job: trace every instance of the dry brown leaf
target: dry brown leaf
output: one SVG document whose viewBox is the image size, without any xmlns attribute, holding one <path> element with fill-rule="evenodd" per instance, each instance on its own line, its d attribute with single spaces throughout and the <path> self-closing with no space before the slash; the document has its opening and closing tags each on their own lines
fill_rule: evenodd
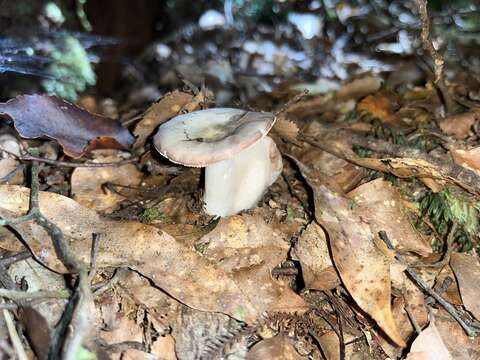
<svg viewBox="0 0 480 360">
<path fill-rule="evenodd" d="M 121 195 L 104 188 L 103 185 L 107 183 L 129 187 L 135 187 L 139 185 L 142 179 L 142 173 L 138 170 L 134 164 L 125 164 L 121 166 L 101 167 L 80 167 L 75 169 L 71 176 L 71 190 L 72 198 L 82 205 L 101 212 L 109 213 L 117 209 L 119 203 L 126 199 Z M 124 160 L 130 154 L 120 152 L 113 150 L 98 150 L 94 152 L 94 163 L 113 162 Z M 119 192 L 124 192 L 125 189 L 121 187 Z"/>
<path fill-rule="evenodd" d="M 460 325 L 448 314 L 442 309 L 437 310 L 439 311 L 434 311 L 435 317 L 435 324 L 436 328 L 453 359 L 458 360 L 465 360 L 480 359 L 480 337 L 468 337 Z"/>
<path fill-rule="evenodd" d="M 294 300 L 301 299 L 290 290 L 279 286 L 275 287 L 270 283 L 265 283 L 263 288 L 258 288 L 256 283 L 251 284 L 258 292 L 245 294 L 245 283 L 249 281 L 239 273 L 237 278 L 229 272 L 226 264 L 216 265 L 192 249 L 177 241 L 171 236 L 154 227 L 131 221 L 120 222 L 102 218 L 95 211 L 81 206 L 72 199 L 54 193 L 40 192 L 39 199 L 41 212 L 62 230 L 72 249 L 80 260 L 86 263 L 90 262 L 92 234 L 100 234 L 100 239 L 97 263 L 98 268 L 128 266 L 149 278 L 159 287 L 181 302 L 199 310 L 225 313 L 237 319 L 252 323 L 266 310 L 286 309 L 290 307 L 297 310 L 303 305 L 303 300 L 295 304 Z M 56 271 L 65 272 L 64 267 L 57 258 L 49 236 L 44 229 L 30 222 L 14 226 L 39 261 Z M 24 214 L 28 210 L 29 189 L 18 186 L 2 185 L 0 189 L 0 216 L 10 217 Z M 247 249 L 251 256 L 245 260 L 254 264 L 262 258 Z M 282 246 L 272 250 L 274 254 L 284 250 Z M 262 299 L 256 299 L 264 295 L 261 291 L 271 295 Z M 252 239 L 243 234 L 253 247 Z M 279 298 L 270 298 L 273 292 Z"/>
<path fill-rule="evenodd" d="M 391 256 L 386 255 L 386 247 L 375 238 L 369 225 L 363 221 L 352 209 L 352 202 L 334 193 L 312 177 L 310 172 L 303 164 L 298 163 L 302 174 L 314 191 L 315 217 L 329 235 L 330 245 L 335 265 L 345 286 L 360 308 L 371 316 L 385 333 L 400 347 L 406 347 L 405 341 L 401 336 L 392 314 L 391 307 L 391 293 L 390 270 Z"/>
<path fill-rule="evenodd" d="M 276 360 L 297 360 L 308 359 L 300 355 L 294 348 L 292 340 L 285 336 L 279 335 L 275 336 L 275 337 L 263 340 L 254 345 L 250 350 L 247 355 L 246 360 L 257 360 L 261 359 Z"/>
<path fill-rule="evenodd" d="M 374 95 L 370 95 L 366 97 L 359 102 L 357 106 L 357 110 L 362 111 L 368 112 L 374 117 L 379 119 L 387 123 L 395 123 L 395 117 L 393 113 L 393 107 L 391 101 L 387 96 L 378 93 Z"/>
<path fill-rule="evenodd" d="M 152 135 L 156 127 L 179 113 L 181 109 L 193 99 L 193 95 L 177 91 L 165 95 L 157 102 L 151 105 L 146 111 L 141 121 L 135 126 L 134 134 L 136 137 L 134 148 L 142 147 L 145 143 L 148 137 Z"/>
<path fill-rule="evenodd" d="M 479 283 L 480 275 L 480 264 L 478 258 L 467 254 L 457 253 L 452 253 L 450 260 L 450 264 L 454 272 L 458 282 L 463 303 L 466 309 L 471 312 L 476 319 L 480 321 L 480 281 Z"/>
<path fill-rule="evenodd" d="M 433 321 L 431 321 L 429 326 L 419 334 L 419 335 L 412 344 L 409 354 L 407 356 L 407 360 L 451 360 L 453 359 L 450 353 L 442 339 Z"/>
<path fill-rule="evenodd" d="M 366 174 L 365 169 L 354 165 L 340 158 L 314 147 L 304 147 L 299 151 L 298 158 L 299 160 L 310 168 L 315 170 L 323 177 L 328 187 L 340 193 L 344 193 L 349 191 L 359 184 L 359 183 Z"/>
<path fill-rule="evenodd" d="M 151 352 L 158 357 L 164 360 L 178 360 L 175 351 L 175 339 L 170 335 L 165 336 L 161 336 L 153 342 Z"/>
<path fill-rule="evenodd" d="M 480 119 L 480 113 L 476 111 L 470 111 L 465 113 L 449 116 L 442 120 L 439 124 L 440 129 L 446 134 L 450 135 L 459 140 L 467 138 L 473 125 Z"/>
<path fill-rule="evenodd" d="M 479 175 L 480 175 L 480 147 L 476 147 L 468 150 L 458 149 L 454 149 L 450 150 L 451 155 L 455 163 L 459 165 L 470 169 Z"/>
<path fill-rule="evenodd" d="M 284 234 L 280 232 L 272 224 L 268 224 L 260 214 L 254 212 L 254 215 L 243 214 L 221 219 L 216 228 L 201 239 L 195 246 L 206 258 L 210 260 L 232 277 L 246 298 L 258 309 L 265 311 L 281 311 L 285 312 L 306 310 L 307 307 L 302 298 L 293 292 L 289 287 L 282 285 L 274 280 L 271 275 L 271 270 L 287 258 L 289 247 Z"/>
<path fill-rule="evenodd" d="M 133 144 L 134 138 L 127 129 L 123 128 L 118 121 L 89 112 L 56 96 L 32 95 L 21 95 L 4 103 L 0 103 L 0 115 L 12 119 L 14 125 L 20 136 L 28 139 L 44 137 L 55 139 L 62 147 L 66 155 L 77 158 L 94 149 L 109 148 L 124 149 Z"/>
<path fill-rule="evenodd" d="M 19 142 L 16 137 L 9 133 L 5 133 L 0 135 L 0 179 L 3 179 L 2 183 L 14 185 L 18 185 L 23 184 L 24 178 L 24 174 L 20 161 L 15 158 L 15 155 L 20 157 L 21 147 Z"/>
<path fill-rule="evenodd" d="M 342 86 L 336 93 L 336 98 L 360 98 L 373 93 L 377 92 L 380 88 L 382 84 L 383 80 L 378 77 L 370 76 L 365 76 L 351 81 Z"/>
<path fill-rule="evenodd" d="M 364 184 L 349 193 L 348 197 L 354 201 L 357 206 L 354 210 L 361 219 L 370 225 L 375 234 L 382 230 L 386 232 L 397 250 L 414 252 L 423 256 L 427 256 L 432 253 L 431 247 L 428 243 L 416 230 L 410 222 L 403 205 L 402 199 L 391 183 L 380 178 Z"/>
<path fill-rule="evenodd" d="M 313 221 L 306 228 L 299 238 L 292 251 L 292 257 L 300 262 L 303 277 L 306 288 L 310 289 L 325 290 L 331 290 L 340 284 L 340 280 L 334 268 L 331 260 L 325 233 L 321 227 Z"/>
<path fill-rule="evenodd" d="M 340 353 L 340 341 L 337 334 L 333 331 L 328 331 L 318 338 L 319 343 L 321 347 L 322 351 L 325 356 L 327 360 L 341 360 Z"/>
</svg>

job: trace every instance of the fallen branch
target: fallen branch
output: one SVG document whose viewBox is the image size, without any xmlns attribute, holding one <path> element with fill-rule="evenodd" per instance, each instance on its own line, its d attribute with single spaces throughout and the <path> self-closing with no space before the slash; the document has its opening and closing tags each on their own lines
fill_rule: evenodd
<svg viewBox="0 0 480 360">
<path fill-rule="evenodd" d="M 334 129 L 336 131 L 323 130 L 318 133 L 315 138 L 308 136 L 302 136 L 300 139 L 311 145 L 319 148 L 329 153 L 359 166 L 383 172 L 392 174 L 398 177 L 411 177 L 440 179 L 456 185 L 475 195 L 480 196 L 480 176 L 471 170 L 456 164 L 451 161 L 446 161 L 442 159 L 432 156 L 417 149 L 413 149 L 378 139 L 372 140 L 350 131 Z M 380 159 L 374 158 L 363 158 L 357 155 L 352 149 L 353 145 L 361 146 L 373 151 L 393 156 L 395 157 L 384 157 Z"/>
</svg>

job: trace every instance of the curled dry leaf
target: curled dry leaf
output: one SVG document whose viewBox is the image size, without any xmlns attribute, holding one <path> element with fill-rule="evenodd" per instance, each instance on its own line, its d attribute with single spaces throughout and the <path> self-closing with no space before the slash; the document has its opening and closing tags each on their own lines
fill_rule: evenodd
<svg viewBox="0 0 480 360">
<path fill-rule="evenodd" d="M 359 102 L 357 106 L 357 110 L 362 111 L 368 112 L 374 117 L 379 119 L 387 123 L 393 124 L 396 120 L 393 111 L 393 107 L 391 101 L 387 96 L 380 94 L 376 94 L 374 95 L 370 95 L 366 97 Z"/>
<path fill-rule="evenodd" d="M 476 147 L 468 150 L 458 149 L 452 149 L 450 152 L 453 159 L 455 163 L 461 166 L 468 168 L 473 171 L 478 175 L 480 175 L 480 147 Z"/>
<path fill-rule="evenodd" d="M 104 184 L 108 183 L 123 186 L 119 188 L 119 192 L 125 192 L 125 187 L 135 187 L 139 185 L 142 179 L 142 173 L 138 170 L 134 164 L 125 164 L 120 166 L 102 167 L 80 167 L 75 169 L 71 176 L 71 192 L 73 199 L 82 205 L 101 212 L 109 213 L 115 210 L 120 202 L 125 199 L 122 195 L 104 188 Z M 98 150 L 94 152 L 94 163 L 113 162 L 124 160 L 129 154 L 120 152 L 113 150 Z"/>
<path fill-rule="evenodd" d="M 292 257 L 300 262 L 303 277 L 306 288 L 310 289 L 325 290 L 329 290 L 334 288 L 340 284 L 340 280 L 333 266 L 328 248 L 328 244 L 325 233 L 321 227 L 313 221 L 306 228 L 299 238 L 292 251 Z"/>
<path fill-rule="evenodd" d="M 391 295 L 390 268 L 392 257 L 387 255 L 387 249 L 374 235 L 369 225 L 361 219 L 359 215 L 352 210 L 353 205 L 349 200 L 334 193 L 310 175 L 310 171 L 302 164 L 297 162 L 304 177 L 314 191 L 315 216 L 318 221 L 328 233 L 335 267 L 336 267 L 345 286 L 360 308 L 371 316 L 385 333 L 399 346 L 406 347 L 405 341 L 400 334 L 392 314 L 390 301 Z"/>
<path fill-rule="evenodd" d="M 142 147 L 145 143 L 148 137 L 152 135 L 156 127 L 179 113 L 182 109 L 185 106 L 193 100 L 193 95 L 178 91 L 174 91 L 165 95 L 157 102 L 151 105 L 146 111 L 141 121 L 136 126 L 134 132 L 136 139 L 134 146 L 136 148 Z"/>
<path fill-rule="evenodd" d="M 442 120 L 439 124 L 440 129 L 446 134 L 450 135 L 459 140 L 467 138 L 473 125 L 480 119 L 480 112 L 476 111 L 470 111 L 465 113 L 449 116 Z"/>
<path fill-rule="evenodd" d="M 480 321 L 480 285 L 479 281 L 480 277 L 480 265 L 478 258 L 467 254 L 457 253 L 453 253 L 450 260 L 450 264 L 454 272 L 458 282 L 463 303 L 466 309 L 471 312 L 476 319 Z"/>
<path fill-rule="evenodd" d="M 407 360 L 451 360 L 453 359 L 450 353 L 442 339 L 435 325 L 434 321 L 431 321 L 429 326 L 419 334 L 419 335 L 412 344 L 409 354 L 407 356 Z"/>
<path fill-rule="evenodd" d="M 391 183 L 380 178 L 364 184 L 349 193 L 348 197 L 353 200 L 358 207 L 354 208 L 354 211 L 361 219 L 369 224 L 375 234 L 382 230 L 386 232 L 394 245 L 400 251 L 409 251 L 414 252 L 423 256 L 429 256 L 432 252 L 431 246 L 428 243 L 415 229 L 410 222 L 403 204 L 402 199 Z"/>
<path fill-rule="evenodd" d="M 271 275 L 271 270 L 286 259 L 289 247 L 284 234 L 278 231 L 276 226 L 267 223 L 263 217 L 256 213 L 252 215 L 244 214 L 221 219 L 216 228 L 201 239 L 195 247 L 201 251 L 203 255 L 214 263 L 229 275 L 236 283 L 244 295 L 256 308 L 265 311 L 297 311 L 306 310 L 307 306 L 302 299 L 289 288 L 276 282 Z"/>
<path fill-rule="evenodd" d="M 20 136 L 29 139 L 44 137 L 55 139 L 62 147 L 66 155 L 76 158 L 80 157 L 90 150 L 104 148 L 111 148 L 124 149 L 133 144 L 134 138 L 127 129 L 123 128 L 118 121 L 89 112 L 60 98 L 54 96 L 32 95 L 21 95 L 4 103 L 0 103 L 0 115 L 11 119 Z"/>
<path fill-rule="evenodd" d="M 249 279 L 235 278 L 232 270 L 236 260 L 233 255 L 231 263 L 221 266 L 213 263 L 192 249 L 179 242 L 168 234 L 154 227 L 131 221 L 120 222 L 103 218 L 93 210 L 83 207 L 71 199 L 54 193 L 41 192 L 39 196 L 40 209 L 44 215 L 59 227 L 78 258 L 88 264 L 90 260 L 92 234 L 99 234 L 100 238 L 97 264 L 97 268 L 127 266 L 149 278 L 159 287 L 179 301 L 193 308 L 204 311 L 222 312 L 242 321 L 253 322 L 266 310 L 284 309 L 289 307 L 298 310 L 303 304 L 293 304 L 295 299 L 301 299 L 287 289 L 281 289 L 269 283 L 265 283 L 265 287 L 247 295 L 242 288 Z M 39 261 L 55 271 L 64 272 L 65 268 L 57 258 L 49 236 L 44 229 L 31 222 L 14 225 L 17 231 Z M 0 189 L 0 217 L 12 217 L 24 214 L 28 210 L 29 189 L 18 186 L 2 185 Z M 256 255 L 247 247 L 246 252 L 251 254 L 245 261 L 258 265 Z M 275 254 L 284 249 L 280 247 L 271 251 Z M 264 294 L 270 294 L 268 298 L 257 300 Z M 276 294 L 277 298 L 272 299 L 272 293 Z M 250 238 L 249 244 L 256 240 Z"/>
</svg>

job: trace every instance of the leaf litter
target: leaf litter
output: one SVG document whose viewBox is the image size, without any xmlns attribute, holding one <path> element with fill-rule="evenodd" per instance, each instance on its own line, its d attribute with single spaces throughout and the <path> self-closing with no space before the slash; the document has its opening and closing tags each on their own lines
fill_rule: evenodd
<svg viewBox="0 0 480 360">
<path fill-rule="evenodd" d="M 142 108 L 131 131 L 119 121 L 93 113 L 53 96 L 23 95 L 0 104 L 0 114 L 14 125 L 2 124 L 0 138 L 0 218 L 9 220 L 25 216 L 32 205 L 33 187 L 40 186 L 38 211 L 56 227 L 46 225 L 33 216 L 0 228 L 0 283 L 11 292 L 0 293 L 24 329 L 26 348 L 39 359 L 47 358 L 50 350 L 69 351 L 56 343 L 60 328 L 90 320 L 87 333 L 80 336 L 81 350 L 99 358 L 105 353 L 112 358 L 208 359 L 213 358 L 264 359 L 356 359 L 359 353 L 370 359 L 477 359 L 479 355 L 479 332 L 478 198 L 480 191 L 478 140 L 478 110 L 465 99 L 452 109 L 451 94 L 462 96 L 461 85 L 443 81 L 443 68 L 424 35 L 421 42 L 433 58 L 434 76 L 415 84 L 374 73 L 343 77 L 341 67 L 330 66 L 344 82 L 319 81 L 308 86 L 316 91 L 306 94 L 294 86 L 241 77 L 230 67 L 214 61 L 205 65 L 179 64 L 175 70 L 183 75 L 184 89 L 176 83 L 152 105 Z M 238 88 L 251 93 L 244 107 L 274 112 L 278 119 L 271 133 L 284 156 L 284 173 L 266 192 L 256 208 L 217 220 L 203 210 L 200 170 L 177 167 L 153 151 L 151 139 L 158 127 L 177 115 L 211 107 L 233 98 Z M 271 76 L 296 71 L 287 56 L 279 63 L 262 54 L 266 41 L 249 53 L 255 60 L 248 63 L 258 71 L 273 68 Z M 72 271 L 54 238 L 59 232 L 81 268 L 91 269 L 87 282 L 93 299 L 81 308 L 81 271 Z M 193 86 L 197 69 L 216 79 L 208 89 Z M 39 184 L 24 175 L 31 162 L 41 163 Z M 17 254 L 26 254 L 10 263 L 6 262 Z M 6 335 L 0 332 L 0 345 Z"/>
</svg>

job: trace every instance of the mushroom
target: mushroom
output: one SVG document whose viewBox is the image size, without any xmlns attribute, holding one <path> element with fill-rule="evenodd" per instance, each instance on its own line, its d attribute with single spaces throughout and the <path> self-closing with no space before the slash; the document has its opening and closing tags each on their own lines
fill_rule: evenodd
<svg viewBox="0 0 480 360">
<path fill-rule="evenodd" d="M 281 155 L 274 141 L 267 134 L 275 122 L 275 117 L 272 113 L 262 112 L 252 112 L 239 109 L 227 108 L 217 108 L 197 111 L 177 116 L 160 126 L 154 138 L 155 147 L 160 153 L 174 163 L 195 167 L 205 167 L 205 189 L 204 196 L 205 210 L 208 214 L 225 217 L 253 207 L 257 204 L 267 189 L 277 178 L 282 170 L 282 162 Z"/>
</svg>

